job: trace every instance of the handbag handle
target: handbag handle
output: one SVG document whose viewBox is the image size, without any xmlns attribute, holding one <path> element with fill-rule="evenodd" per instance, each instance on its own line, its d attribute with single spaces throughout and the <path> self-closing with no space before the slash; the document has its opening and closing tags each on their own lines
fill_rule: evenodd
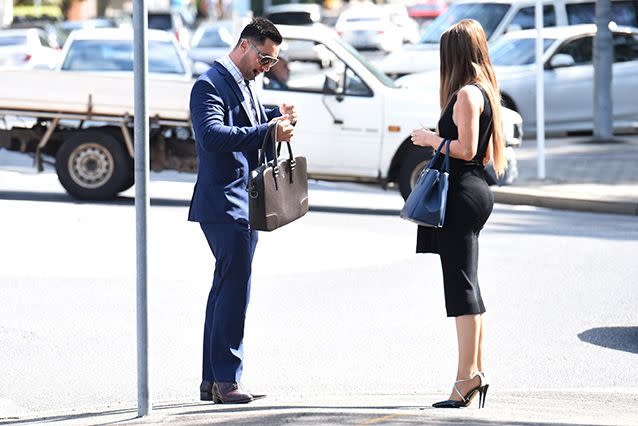
<svg viewBox="0 0 638 426">
<path fill-rule="evenodd" d="M 269 135 L 271 135 L 273 143 L 272 146 L 273 170 L 273 175 L 276 187 L 277 187 L 277 178 L 279 174 L 279 168 L 276 160 L 280 154 L 282 142 L 277 142 L 277 134 L 278 130 L 277 121 L 276 121 L 269 125 L 267 132 L 262 143 L 259 163 L 265 165 L 267 164 L 266 155 L 266 147 Z M 290 183 L 294 183 L 292 171 L 296 168 L 296 162 L 292 150 L 291 144 L 289 141 L 285 141 L 289 156 L 288 160 L 290 171 L 289 175 Z"/>
<path fill-rule="evenodd" d="M 441 153 L 442 148 L 445 144 L 446 148 L 446 154 L 443 154 L 444 156 L 443 170 L 441 171 L 448 172 L 449 170 L 449 147 L 452 139 L 443 139 L 440 144 L 436 150 L 434 155 L 428 164 L 427 168 L 432 168 Z"/>
</svg>

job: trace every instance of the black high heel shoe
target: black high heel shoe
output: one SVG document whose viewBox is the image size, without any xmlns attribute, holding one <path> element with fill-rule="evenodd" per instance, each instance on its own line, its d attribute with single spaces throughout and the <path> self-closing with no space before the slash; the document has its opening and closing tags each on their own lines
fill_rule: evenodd
<svg viewBox="0 0 638 426">
<path fill-rule="evenodd" d="M 433 404 L 433 408 L 460 408 L 469 406 L 476 394 L 479 394 L 479 408 L 485 407 L 485 401 L 487 392 L 489 385 L 486 381 L 483 373 L 479 372 L 471 378 L 456 381 L 454 385 L 454 390 L 461 398 L 461 400 L 447 400 L 438 402 Z M 472 380 L 478 376 L 480 380 L 479 385 L 471 389 L 463 396 L 457 387 L 458 383 L 466 382 Z"/>
</svg>

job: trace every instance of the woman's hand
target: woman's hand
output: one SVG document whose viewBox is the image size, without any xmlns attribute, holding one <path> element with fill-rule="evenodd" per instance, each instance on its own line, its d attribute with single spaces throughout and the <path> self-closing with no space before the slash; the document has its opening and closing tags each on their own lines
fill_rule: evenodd
<svg viewBox="0 0 638 426">
<path fill-rule="evenodd" d="M 437 148 L 440 143 L 442 139 L 436 133 L 426 129 L 419 128 L 413 130 L 411 134 L 411 139 L 414 145 Z"/>
</svg>

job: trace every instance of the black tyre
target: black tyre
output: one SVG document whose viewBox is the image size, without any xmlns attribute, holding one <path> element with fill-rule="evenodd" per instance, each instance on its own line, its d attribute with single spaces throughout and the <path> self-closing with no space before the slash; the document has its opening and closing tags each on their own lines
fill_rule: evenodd
<svg viewBox="0 0 638 426">
<path fill-rule="evenodd" d="M 398 183 L 400 192 L 403 198 L 407 199 L 412 190 L 421 171 L 427 164 L 433 155 L 433 150 L 429 148 L 413 146 L 404 154 L 400 167 L 398 177 Z"/>
<path fill-rule="evenodd" d="M 110 199 L 123 190 L 130 180 L 131 172 L 131 160 L 123 145 L 114 137 L 107 132 L 96 130 L 87 130 L 68 137 L 61 146 L 56 155 L 56 172 L 62 185 L 70 195 L 78 199 L 95 200 Z"/>
</svg>

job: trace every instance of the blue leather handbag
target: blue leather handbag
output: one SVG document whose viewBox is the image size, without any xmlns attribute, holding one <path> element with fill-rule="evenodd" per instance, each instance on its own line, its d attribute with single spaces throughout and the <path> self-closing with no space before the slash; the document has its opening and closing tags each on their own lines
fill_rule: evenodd
<svg viewBox="0 0 638 426">
<path fill-rule="evenodd" d="M 400 214 L 400 217 L 426 227 L 435 227 L 439 228 L 443 226 L 444 222 L 449 181 L 449 155 L 443 154 L 445 158 L 443 164 L 442 170 L 433 169 L 435 163 L 441 152 L 443 145 L 446 145 L 446 153 L 449 152 L 450 139 L 444 139 L 436 150 L 435 154 L 429 163 L 423 170 L 419 176 L 412 191 L 408 197 Z"/>
</svg>

